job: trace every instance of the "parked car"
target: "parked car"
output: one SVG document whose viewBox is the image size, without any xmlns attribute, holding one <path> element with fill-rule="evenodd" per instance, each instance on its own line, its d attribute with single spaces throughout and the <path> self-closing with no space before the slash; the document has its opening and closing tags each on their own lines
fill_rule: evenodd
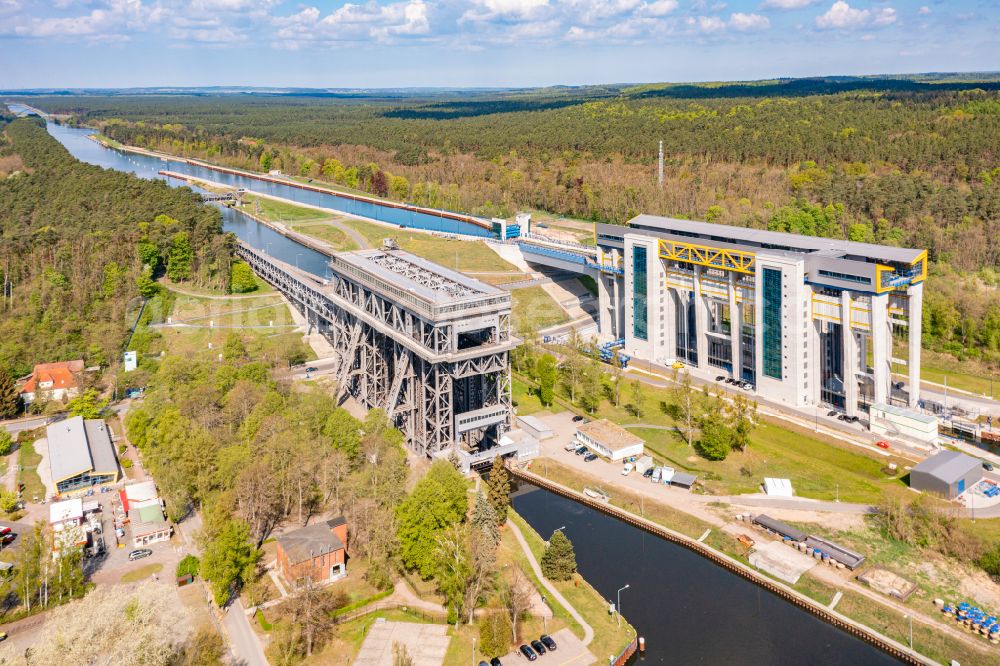
<svg viewBox="0 0 1000 666">
<path fill-rule="evenodd" d="M 578 448 L 578 444 L 576 442 L 572 441 L 565 445 L 564 450 L 569 451 L 574 451 Z"/>
<path fill-rule="evenodd" d="M 556 650 L 557 646 L 555 642 L 551 637 L 546 634 L 542 634 L 539 639 L 545 646 L 550 652 Z"/>
<path fill-rule="evenodd" d="M 489 666 L 489 664 L 485 661 L 480 661 L 478 665 L 479 666 Z"/>
<path fill-rule="evenodd" d="M 502 666 L 502 662 L 501 661 L 498 657 L 495 657 L 490 660 L 490 666 Z"/>
<path fill-rule="evenodd" d="M 994 470 L 994 466 L 992 463 L 988 462 L 983 462 L 982 465 L 983 469 L 987 471 L 992 471 Z"/>
<path fill-rule="evenodd" d="M 628 476 L 631 472 L 633 469 L 633 465 L 630 463 L 626 463 L 623 467 L 621 474 L 624 476 Z"/>
<path fill-rule="evenodd" d="M 6 632 L 0 632 L 0 641 L 3 641 L 7 639 L 8 635 Z"/>
<path fill-rule="evenodd" d="M 838 414 L 837 419 L 845 422 L 849 422 L 849 417 L 845 414 Z"/>
<path fill-rule="evenodd" d="M 676 361 L 671 364 L 672 369 L 682 369 L 684 368 L 684 364 L 680 361 Z"/>
<path fill-rule="evenodd" d="M 139 549 L 133 551 L 129 553 L 128 560 L 133 561 L 147 557 L 152 555 L 152 550 L 148 549 Z"/>
<path fill-rule="evenodd" d="M 318 370 L 318 368 L 311 366 L 310 366 L 306 368 L 306 372 L 309 373 L 317 372 Z"/>
<path fill-rule="evenodd" d="M 527 658 L 530 661 L 534 661 L 538 658 L 536 654 L 532 648 L 525 644 L 522 644 L 519 648 L 519 650 L 523 656 Z"/>
<path fill-rule="evenodd" d="M 715 381 L 720 382 L 722 382 L 726 380 L 726 377 L 723 375 L 718 375 L 720 376 L 716 376 Z"/>
<path fill-rule="evenodd" d="M 587 447 L 583 446 L 578 447 L 575 452 L 578 455 L 583 455 L 588 452 L 588 451 Z"/>
<path fill-rule="evenodd" d="M 595 453 L 591 453 L 584 457 L 584 461 L 586 462 L 590 462 L 597 459 L 598 457 Z"/>
<path fill-rule="evenodd" d="M 753 389 L 753 385 L 751 383 L 747 382 L 742 382 L 740 385 L 741 388 L 748 391 Z"/>
<path fill-rule="evenodd" d="M 660 467 L 655 467 L 651 476 L 651 481 L 654 483 L 659 483 L 661 478 L 661 471 Z"/>
<path fill-rule="evenodd" d="M 655 468 L 650 468 L 646 469 L 642 476 L 645 478 L 650 478 L 654 475 L 655 471 Z"/>
<path fill-rule="evenodd" d="M 3 545 L 7 545 L 11 543 L 16 539 L 16 535 L 12 533 L 8 533 L 0 537 L 0 541 Z"/>
<path fill-rule="evenodd" d="M 540 656 L 545 654 L 546 650 L 545 646 L 538 640 L 534 640 L 530 642 L 530 644 L 534 651 Z"/>
<path fill-rule="evenodd" d="M 575 422 L 580 422 L 584 421 L 584 417 L 580 415 L 576 415 L 572 417 L 572 421 Z"/>
<path fill-rule="evenodd" d="M 3 536 L 12 532 L 12 528 L 4 526 L 6 527 L 0 527 L 0 536 Z"/>
<path fill-rule="evenodd" d="M 889 443 L 883 440 L 881 440 L 875 443 L 878 448 L 885 449 L 889 449 L 890 447 Z"/>
<path fill-rule="evenodd" d="M 827 414 L 828 417 L 836 417 L 838 416 L 838 412 L 835 410 L 830 410 Z"/>
</svg>

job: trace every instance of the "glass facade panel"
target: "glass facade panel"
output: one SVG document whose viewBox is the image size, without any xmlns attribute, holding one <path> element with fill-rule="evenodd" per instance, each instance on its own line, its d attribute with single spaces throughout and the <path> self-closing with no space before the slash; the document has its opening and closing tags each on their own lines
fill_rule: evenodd
<svg viewBox="0 0 1000 666">
<path fill-rule="evenodd" d="M 763 273 L 763 357 L 762 362 L 764 376 L 782 380 L 782 325 L 781 321 L 782 279 L 781 270 L 764 268 Z"/>
<path fill-rule="evenodd" d="M 648 340 L 648 308 L 647 297 L 648 293 L 647 270 L 647 251 L 645 247 L 639 246 L 634 246 L 632 256 L 633 264 L 632 268 L 633 282 L 633 336 L 638 339 Z"/>
</svg>

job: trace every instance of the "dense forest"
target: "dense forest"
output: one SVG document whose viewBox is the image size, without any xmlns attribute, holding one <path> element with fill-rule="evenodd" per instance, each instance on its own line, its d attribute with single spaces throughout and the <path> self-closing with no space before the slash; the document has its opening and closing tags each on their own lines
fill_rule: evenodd
<svg viewBox="0 0 1000 666">
<path fill-rule="evenodd" d="M 1000 361 L 1000 175 L 1000 81 L 980 76 L 937 78 L 928 76 L 904 79 L 880 77 L 767 81 L 754 83 L 612 87 L 443 95 L 408 99 L 287 96 L 41 97 L 31 103 L 79 122 L 95 125 L 117 141 L 245 168 L 282 171 L 408 201 L 486 215 L 508 216 L 524 208 L 619 224 L 640 212 L 703 219 L 722 223 L 930 249 L 934 286 L 925 300 L 925 345 L 960 356 Z M 664 186 L 656 183 L 656 152 L 661 139 L 667 156 Z"/>
<path fill-rule="evenodd" d="M 0 143 L 0 283 L 8 285 L 0 314 L 0 367 L 8 367 L 15 376 L 29 373 L 34 363 L 82 358 L 90 365 L 106 364 L 118 358 L 143 296 L 150 296 L 157 288 L 153 280 L 162 271 L 174 279 L 224 287 L 228 285 L 231 240 L 222 234 L 220 213 L 212 207 L 204 205 L 193 191 L 78 162 L 34 119 L 13 119 L 8 116 L 0 120 L 3 130 Z"/>
</svg>

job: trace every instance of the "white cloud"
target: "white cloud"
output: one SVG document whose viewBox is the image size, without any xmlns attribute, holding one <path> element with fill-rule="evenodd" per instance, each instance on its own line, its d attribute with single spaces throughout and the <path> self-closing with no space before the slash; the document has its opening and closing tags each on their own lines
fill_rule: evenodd
<svg viewBox="0 0 1000 666">
<path fill-rule="evenodd" d="M 921 6 L 917 12 L 921 15 L 928 15 L 932 13 L 931 9 L 927 6 Z"/>
<path fill-rule="evenodd" d="M 700 16 L 696 17 L 690 17 L 687 24 L 697 31 L 702 33 L 709 34 L 723 31 L 726 27 L 726 22 L 718 16 Z"/>
<path fill-rule="evenodd" d="M 279 28 L 276 34 L 278 41 L 275 45 L 280 48 L 297 49 L 308 43 L 329 43 L 367 40 L 390 41 L 398 37 L 417 37 L 429 35 L 431 31 L 427 4 L 422 0 L 408 0 L 381 5 L 373 0 L 363 5 L 347 3 L 325 16 L 315 7 L 307 7 L 290 16 L 275 18 L 274 22 Z"/>
<path fill-rule="evenodd" d="M 884 26 L 896 22 L 896 10 L 890 7 L 878 8 L 873 10 L 852 8 L 845 0 L 837 0 L 828 11 L 816 18 L 816 25 L 823 29 L 837 29 L 846 30 L 868 26 Z"/>
<path fill-rule="evenodd" d="M 643 3 L 640 9 L 640 13 L 647 16 L 660 17 L 665 16 L 675 11 L 678 6 L 677 0 L 657 0 L 650 3 Z"/>
<path fill-rule="evenodd" d="M 803 8 L 817 3 L 820 0 L 764 0 L 759 7 L 762 9 L 791 10 Z"/>
<path fill-rule="evenodd" d="M 763 16 L 757 14 L 733 13 L 731 16 L 728 24 L 732 29 L 743 32 L 767 29 L 770 25 L 769 19 Z"/>
</svg>

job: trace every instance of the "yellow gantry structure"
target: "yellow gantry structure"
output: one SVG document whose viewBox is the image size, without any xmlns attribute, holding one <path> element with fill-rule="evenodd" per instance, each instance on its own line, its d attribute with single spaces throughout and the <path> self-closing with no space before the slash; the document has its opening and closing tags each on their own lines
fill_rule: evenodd
<svg viewBox="0 0 1000 666">
<path fill-rule="evenodd" d="M 659 240 L 659 257 L 666 259 L 748 274 L 754 274 L 755 253 L 717 248 L 703 245 L 666 240 Z"/>
</svg>

